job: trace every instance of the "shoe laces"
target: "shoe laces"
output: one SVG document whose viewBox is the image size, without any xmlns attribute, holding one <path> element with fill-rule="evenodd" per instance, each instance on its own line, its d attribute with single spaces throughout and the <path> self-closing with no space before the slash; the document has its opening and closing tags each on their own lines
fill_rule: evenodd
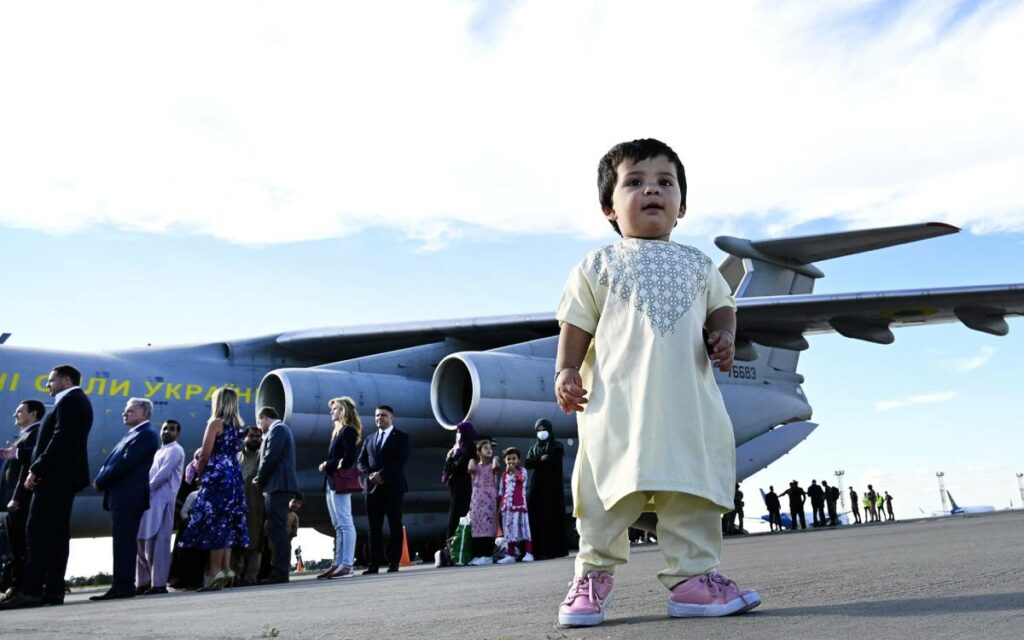
<svg viewBox="0 0 1024 640">
<path fill-rule="evenodd" d="M 721 593 L 727 592 L 730 587 L 735 588 L 738 593 L 739 591 L 738 585 L 731 579 L 716 571 L 712 571 L 702 577 L 702 581 L 715 591 Z"/>
<path fill-rule="evenodd" d="M 600 599 L 598 598 L 595 586 L 596 577 L 592 574 L 588 575 L 580 578 L 575 578 L 570 584 L 570 591 L 565 601 L 566 604 L 571 604 L 578 596 L 585 595 L 591 604 L 600 605 Z"/>
</svg>

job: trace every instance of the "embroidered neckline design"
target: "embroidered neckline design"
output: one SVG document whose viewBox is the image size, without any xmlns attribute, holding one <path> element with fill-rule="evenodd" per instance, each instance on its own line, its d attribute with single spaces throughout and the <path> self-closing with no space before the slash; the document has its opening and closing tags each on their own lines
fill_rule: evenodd
<svg viewBox="0 0 1024 640">
<path fill-rule="evenodd" d="M 648 318 L 651 326 L 663 336 L 675 330 L 675 324 L 691 307 L 697 295 L 703 293 L 708 285 L 708 267 L 711 260 L 695 248 L 668 241 L 625 240 L 597 251 L 593 267 L 599 278 L 599 284 L 607 287 L 624 302 L 629 303 Z"/>
</svg>

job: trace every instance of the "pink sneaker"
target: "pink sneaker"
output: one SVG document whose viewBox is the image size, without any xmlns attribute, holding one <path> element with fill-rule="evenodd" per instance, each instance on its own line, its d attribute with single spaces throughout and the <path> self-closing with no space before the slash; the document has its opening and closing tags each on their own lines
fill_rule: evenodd
<svg viewBox="0 0 1024 640">
<path fill-rule="evenodd" d="M 716 617 L 740 613 L 753 609 L 761 603 L 759 592 L 752 590 L 740 590 L 734 581 L 717 572 L 712 572 L 707 574 L 695 576 L 675 586 L 668 602 L 668 615 L 672 617 Z"/>
<path fill-rule="evenodd" d="M 558 619 L 560 624 L 568 626 L 593 626 L 601 624 L 604 620 L 604 614 L 606 606 L 611 603 L 614 584 L 614 578 L 610 573 L 594 571 L 582 578 L 575 578 L 570 584 L 570 588 L 565 599 L 559 608 Z"/>
</svg>

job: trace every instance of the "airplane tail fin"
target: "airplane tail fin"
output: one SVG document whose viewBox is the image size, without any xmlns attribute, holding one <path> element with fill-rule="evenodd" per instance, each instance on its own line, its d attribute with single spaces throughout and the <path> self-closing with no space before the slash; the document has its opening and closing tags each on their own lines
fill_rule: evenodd
<svg viewBox="0 0 1024 640">
<path fill-rule="evenodd" d="M 844 232 L 754 241 L 728 236 L 718 236 L 714 243 L 729 255 L 719 266 L 719 270 L 728 282 L 736 298 L 768 296 L 803 295 L 812 293 L 815 279 L 824 277 L 824 273 L 812 263 L 959 232 L 959 228 L 943 223 L 924 223 Z M 806 348 L 806 341 L 801 337 L 791 344 L 779 343 L 779 336 L 758 335 L 748 331 L 737 343 L 737 359 L 745 361 L 757 360 L 760 354 L 766 356 L 766 361 L 775 371 L 796 372 L 800 349 Z M 773 347 L 763 351 L 754 347 L 751 342 Z"/>
<path fill-rule="evenodd" d="M 946 493 L 949 498 L 951 506 L 951 511 L 955 512 L 959 510 L 960 510 L 960 508 L 957 504 L 949 491 L 947 489 Z"/>
<path fill-rule="evenodd" d="M 843 232 L 754 241 L 728 236 L 720 236 L 715 239 L 715 245 L 730 255 L 720 266 L 720 270 L 732 287 L 736 297 L 806 294 L 812 292 L 814 279 L 823 277 L 824 273 L 812 263 L 956 233 L 960 230 L 952 225 L 935 222 Z"/>
</svg>

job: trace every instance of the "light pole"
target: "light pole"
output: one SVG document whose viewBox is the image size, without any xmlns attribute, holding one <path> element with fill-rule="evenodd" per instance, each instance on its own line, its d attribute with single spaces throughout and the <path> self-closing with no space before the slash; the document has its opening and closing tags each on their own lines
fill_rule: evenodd
<svg viewBox="0 0 1024 640">
<path fill-rule="evenodd" d="M 947 496 L 946 491 L 944 485 L 944 472 L 940 471 L 935 474 L 939 483 L 939 487 L 940 495 L 942 506 L 944 512 L 949 512 L 950 508 L 947 501 Z"/>
<path fill-rule="evenodd" d="M 1024 508 L 1024 473 L 1017 472 L 1016 477 L 1018 482 L 1022 503 L 1022 508 Z"/>
<path fill-rule="evenodd" d="M 837 470 L 833 472 L 837 479 L 837 486 L 840 493 L 840 502 L 842 511 L 845 511 L 845 499 L 843 482 L 843 478 L 845 474 L 845 470 Z"/>
</svg>

